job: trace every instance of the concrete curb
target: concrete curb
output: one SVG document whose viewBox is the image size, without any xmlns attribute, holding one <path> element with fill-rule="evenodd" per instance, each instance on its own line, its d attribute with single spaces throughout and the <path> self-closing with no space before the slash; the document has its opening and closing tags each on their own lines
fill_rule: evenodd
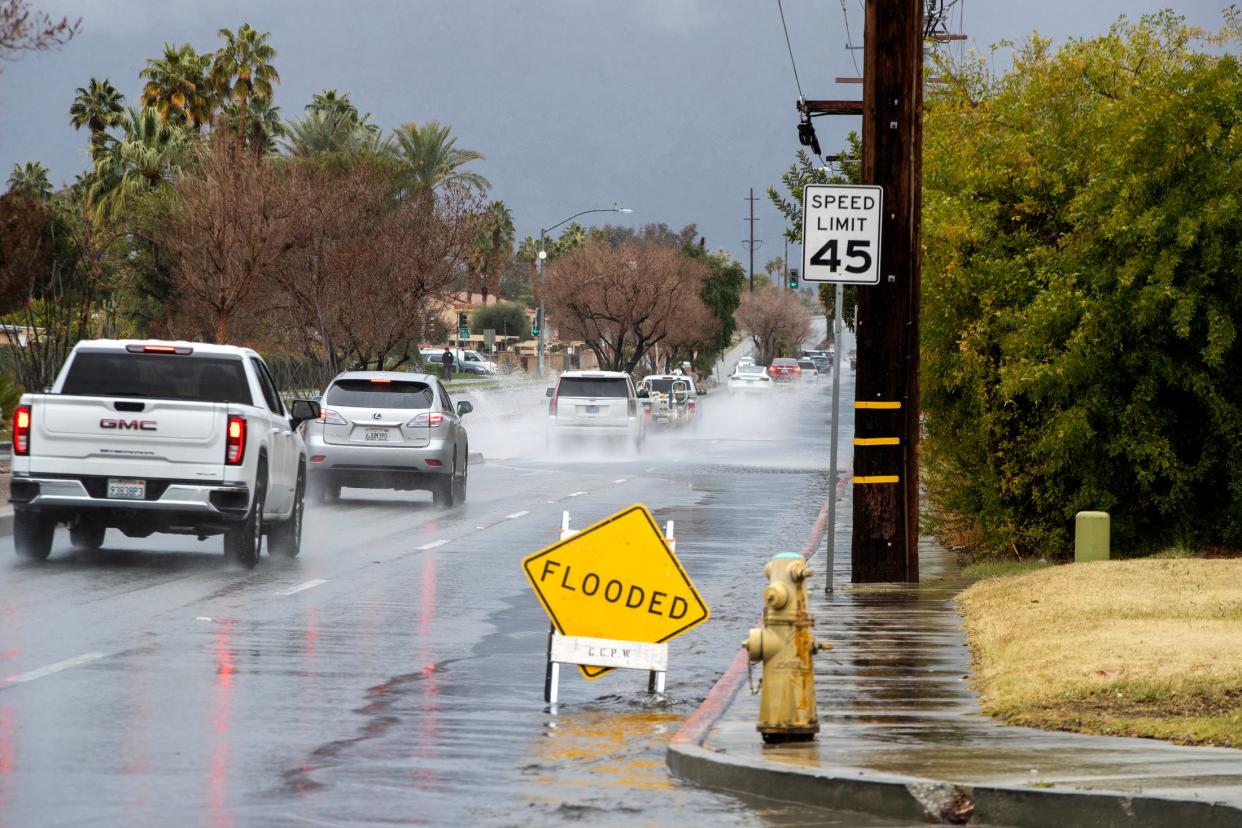
<svg viewBox="0 0 1242 828">
<path fill-rule="evenodd" d="M 1097 792 L 959 785 L 942 781 L 884 774 L 865 769 L 843 767 L 831 772 L 797 768 L 774 762 L 749 762 L 709 750 L 699 745 L 673 742 L 665 758 L 673 774 L 702 786 L 818 807 L 935 824 L 974 824 L 1010 826 L 1089 825 L 1094 827 L 1163 828 L 1175 825 L 1193 825 L 1199 828 L 1222 828 L 1240 825 L 1242 812 L 1228 805 L 1192 800 L 1158 798 Z"/>
<path fill-rule="evenodd" d="M 13 532 L 14 513 L 11 510 L 6 512 L 0 512 L 0 537 L 12 536 Z"/>
<path fill-rule="evenodd" d="M 1047 789 L 993 785 L 971 785 L 879 772 L 859 767 L 805 768 L 763 759 L 752 761 L 702 747 L 712 727 L 723 717 L 740 690 L 747 673 L 747 653 L 740 651 L 694 713 L 686 719 L 666 750 L 666 764 L 674 775 L 701 786 L 816 807 L 937 824 L 1045 828 L 1049 825 L 1088 825 L 1098 828 L 1162 828 L 1175 825 L 1193 825 L 1197 828 L 1242 827 L 1242 810 L 1232 805 L 1201 800 L 1131 795 L 1120 792 Z M 827 503 L 814 523 L 802 553 L 809 558 L 817 550 L 826 515 Z M 848 470 L 836 488 L 841 490 L 851 476 Z"/>
</svg>

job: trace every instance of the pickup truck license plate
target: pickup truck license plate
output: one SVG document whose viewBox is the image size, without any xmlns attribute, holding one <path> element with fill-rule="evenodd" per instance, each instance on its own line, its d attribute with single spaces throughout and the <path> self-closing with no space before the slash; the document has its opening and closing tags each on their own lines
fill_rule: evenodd
<svg viewBox="0 0 1242 828">
<path fill-rule="evenodd" d="M 109 479 L 107 487 L 107 497 L 115 499 L 129 499 L 140 500 L 145 499 L 145 480 L 113 479 Z"/>
<path fill-rule="evenodd" d="M 377 442 L 388 441 L 389 437 L 389 429 L 385 428 L 368 428 L 365 433 L 365 441 L 370 442 Z"/>
</svg>

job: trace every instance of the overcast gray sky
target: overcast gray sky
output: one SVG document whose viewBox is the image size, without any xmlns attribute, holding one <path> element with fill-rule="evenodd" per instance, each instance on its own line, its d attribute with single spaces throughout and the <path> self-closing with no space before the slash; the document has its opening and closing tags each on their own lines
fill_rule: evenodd
<svg viewBox="0 0 1242 828">
<path fill-rule="evenodd" d="M 108 78 L 135 104 L 140 90 L 138 71 L 167 41 L 210 52 L 218 46 L 217 29 L 247 22 L 271 35 L 282 80 L 275 99 L 286 119 L 300 114 L 314 92 L 330 87 L 346 92 L 384 128 L 434 118 L 452 124 L 461 146 L 479 150 L 488 158 L 476 167 L 493 183 L 492 196 L 507 201 L 524 236 L 584 209 L 621 203 L 634 214 L 599 218 L 698 226 L 712 248 L 724 247 L 745 263 L 746 193 L 776 183 L 796 150 L 795 85 L 775 0 L 393 0 L 347 3 L 318 0 L 32 0 L 38 8 L 84 18 L 81 34 L 64 49 L 0 65 L 0 182 L 15 163 L 36 159 L 51 168 L 54 183 L 69 183 L 87 164 L 86 136 L 69 127 L 67 111 L 76 89 L 93 77 Z M 964 0 L 964 29 L 979 46 L 1038 32 L 1060 39 L 1103 32 L 1118 17 L 1171 7 L 1199 26 L 1218 27 L 1226 0 Z M 834 77 L 853 74 L 841 0 L 783 0 L 798 69 L 807 97 L 860 96 L 860 86 L 835 86 Z M 779 216 L 765 201 L 756 206 L 761 247 L 755 265 L 783 252 Z M 840 145 L 852 118 L 817 122 L 824 150 Z M 861 45 L 861 0 L 844 0 L 855 45 Z"/>
</svg>

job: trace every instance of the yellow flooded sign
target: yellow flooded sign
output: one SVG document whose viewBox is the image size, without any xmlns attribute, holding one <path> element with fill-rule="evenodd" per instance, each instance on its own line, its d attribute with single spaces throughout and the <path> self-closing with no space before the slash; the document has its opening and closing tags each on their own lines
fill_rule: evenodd
<svg viewBox="0 0 1242 828">
<path fill-rule="evenodd" d="M 564 635 L 652 643 L 665 642 L 708 620 L 710 613 L 646 506 L 635 504 L 523 560 L 521 566 L 558 633 Z M 581 673 L 588 678 L 598 678 L 611 668 L 580 666 Z"/>
</svg>

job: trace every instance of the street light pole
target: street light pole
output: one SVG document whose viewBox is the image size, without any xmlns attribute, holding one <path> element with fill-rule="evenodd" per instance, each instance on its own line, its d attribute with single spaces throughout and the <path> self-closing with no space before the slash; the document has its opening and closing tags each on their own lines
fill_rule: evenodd
<svg viewBox="0 0 1242 828">
<path fill-rule="evenodd" d="M 615 202 L 613 207 L 592 209 L 581 211 L 547 228 L 540 228 L 540 244 L 537 256 L 537 273 L 539 296 L 539 309 L 538 320 L 542 323 L 539 328 L 537 349 L 538 357 L 537 371 L 539 377 L 543 378 L 545 371 L 545 329 L 547 324 L 544 312 L 544 301 L 542 284 L 544 264 L 546 257 L 546 237 L 549 232 L 583 215 L 591 213 L 605 212 L 632 213 L 632 209 L 618 206 Z"/>
<path fill-rule="evenodd" d="M 545 329 L 546 325 L 544 321 L 545 311 L 542 284 L 544 261 L 546 257 L 545 241 L 547 232 L 541 228 L 540 235 L 540 245 L 537 257 L 538 280 L 539 286 L 539 310 L 536 318 L 539 324 L 537 351 L 538 355 L 538 376 L 542 378 L 545 372 Z"/>
</svg>

